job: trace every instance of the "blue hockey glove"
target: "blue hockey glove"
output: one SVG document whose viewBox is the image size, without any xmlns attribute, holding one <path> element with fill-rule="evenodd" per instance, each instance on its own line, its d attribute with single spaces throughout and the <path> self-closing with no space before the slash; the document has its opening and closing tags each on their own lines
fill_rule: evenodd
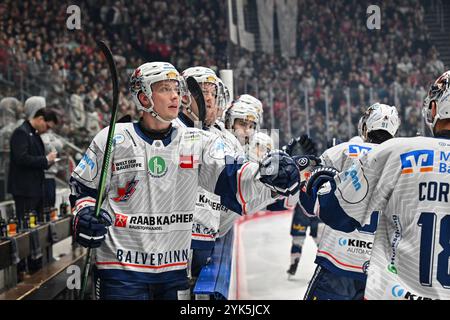
<svg viewBox="0 0 450 320">
<path fill-rule="evenodd" d="M 84 247 L 97 248 L 101 245 L 105 238 L 105 234 L 107 233 L 107 227 L 112 226 L 112 220 L 108 213 L 104 210 L 100 209 L 99 217 L 97 219 L 95 216 L 95 208 L 92 206 L 88 206 L 81 209 L 75 217 L 73 221 L 73 230 L 76 243 L 77 242 Z"/>
<path fill-rule="evenodd" d="M 313 197 L 314 201 L 315 201 L 317 193 L 321 186 L 327 182 L 334 181 L 335 175 L 339 174 L 339 171 L 332 167 L 318 167 L 311 172 L 311 175 L 306 185 L 306 192 L 308 196 Z"/>
<path fill-rule="evenodd" d="M 305 134 L 299 137 L 293 138 L 292 138 L 287 145 L 282 148 L 287 154 L 291 156 L 304 155 L 314 155 L 317 153 L 316 146 L 314 142 L 308 135 Z"/>
<path fill-rule="evenodd" d="M 295 194 L 299 189 L 299 180 L 300 178 L 298 169 L 294 160 L 286 153 L 280 150 L 273 150 L 263 158 L 260 164 L 260 181 L 275 192 L 286 197 Z"/>
</svg>

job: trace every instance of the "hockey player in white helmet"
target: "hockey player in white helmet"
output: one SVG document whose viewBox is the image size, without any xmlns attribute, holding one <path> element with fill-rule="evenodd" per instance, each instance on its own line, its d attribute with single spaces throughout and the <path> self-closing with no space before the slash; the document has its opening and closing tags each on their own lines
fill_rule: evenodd
<svg viewBox="0 0 450 320">
<path fill-rule="evenodd" d="M 218 235 L 220 216 L 223 214 L 239 217 L 237 213 L 231 211 L 220 203 L 220 196 L 210 192 L 198 185 L 198 196 L 193 218 L 192 231 L 192 237 L 189 268 L 191 288 L 193 287 L 202 269 L 210 260 L 215 241 Z M 228 154 L 233 155 L 242 155 L 241 148 L 236 149 L 236 145 L 241 146 L 233 135 L 227 131 L 221 132 L 221 128 L 210 125 L 215 124 L 218 116 L 218 111 L 224 107 L 225 99 L 223 82 L 218 78 L 213 70 L 200 66 L 187 68 L 182 74 L 185 79 L 190 76 L 194 78 L 202 89 L 205 98 L 206 106 L 206 114 L 203 129 L 222 138 Z M 180 113 L 177 119 L 173 122 L 175 126 L 190 127 L 194 127 L 194 121 L 199 120 L 199 111 L 195 99 L 185 97 L 183 101 L 183 109 Z"/>
<path fill-rule="evenodd" d="M 366 274 L 371 255 L 370 254 L 375 232 L 377 228 L 378 212 L 372 212 L 369 221 L 360 228 L 350 233 L 337 231 L 326 225 L 322 233 L 315 262 L 317 267 L 304 299 L 328 299 L 339 300 L 343 299 L 358 300 L 363 299 L 366 280 Z M 394 137 L 399 128 L 400 122 L 396 108 L 384 104 L 376 103 L 371 105 L 360 119 L 358 126 L 359 133 L 363 138 L 364 142 L 351 141 L 337 145 L 325 151 L 320 158 L 322 165 L 334 168 L 339 171 L 343 171 L 353 164 L 353 160 L 369 152 L 379 144 Z M 313 205 L 305 192 L 300 196 L 304 211 L 313 216 Z M 353 250 L 352 243 L 367 243 L 366 247 Z"/>
<path fill-rule="evenodd" d="M 209 68 L 198 66 L 195 67 L 191 67 L 183 71 L 182 75 L 185 80 L 189 77 L 193 77 L 199 85 L 202 91 L 205 103 L 205 114 L 204 119 L 200 119 L 200 111 L 195 100 L 189 95 L 184 96 L 182 103 L 183 107 L 178 118 L 174 121 L 174 125 L 178 125 L 180 121 L 185 125 L 189 127 L 194 127 L 194 122 L 203 120 L 202 126 L 205 128 L 209 128 L 214 122 L 217 117 L 218 110 L 222 103 L 223 96 L 222 92 L 223 88 L 221 80 L 216 75 L 214 71 Z"/>
<path fill-rule="evenodd" d="M 364 298 L 370 300 L 392 299 L 401 300 L 450 299 L 450 281 L 448 252 L 450 229 L 448 210 L 448 192 L 450 183 L 449 166 L 450 142 L 450 70 L 437 79 L 431 87 L 424 101 L 424 114 L 435 138 L 425 137 L 395 138 L 383 143 L 372 151 L 354 161 L 348 170 L 333 177 L 333 169 L 325 167 L 317 169 L 309 180 L 307 189 L 317 200 L 316 212 L 324 222 L 338 230 L 351 232 L 368 224 L 376 211 L 379 215 L 378 227 L 372 246 Z"/>
<path fill-rule="evenodd" d="M 248 104 L 252 106 L 256 109 L 258 116 L 257 130 L 259 130 L 262 125 L 263 121 L 263 106 L 261 101 L 253 96 L 248 94 L 244 94 L 239 96 L 237 100 Z"/>
<path fill-rule="evenodd" d="M 243 147 L 244 146 L 248 145 L 252 137 L 256 130 L 259 121 L 257 108 L 253 104 L 237 99 L 232 104 L 226 112 L 225 117 L 225 125 L 226 129 L 231 130 Z"/>
<path fill-rule="evenodd" d="M 222 98 L 220 103 L 216 121 L 215 126 L 223 130 L 225 129 L 225 117 L 226 111 L 231 105 L 232 99 L 228 87 L 219 79 L 220 80 L 220 84 L 222 88 L 221 93 L 222 91 Z"/>
<path fill-rule="evenodd" d="M 272 138 L 268 135 L 262 132 L 256 132 L 250 142 L 249 147 L 249 152 L 248 156 L 250 161 L 258 162 L 269 152 L 274 149 L 274 143 Z"/>
<path fill-rule="evenodd" d="M 374 143 L 380 143 L 395 136 L 399 127 L 400 123 L 397 110 L 394 106 L 378 103 L 371 105 L 360 120 L 361 130 L 361 136 L 365 142 Z"/>
<path fill-rule="evenodd" d="M 75 215 L 73 226 L 75 241 L 86 247 L 97 248 L 95 257 L 96 267 L 95 275 L 96 295 L 102 299 L 189 299 L 189 287 L 187 275 L 188 258 L 191 241 L 192 221 L 198 185 L 220 196 L 221 203 L 239 213 L 256 210 L 267 201 L 271 201 L 274 190 L 282 194 L 295 192 L 296 181 L 290 179 L 291 175 L 298 180 L 298 170 L 292 159 L 280 153 L 267 157 L 266 162 L 269 167 L 274 161 L 281 162 L 280 170 L 271 175 L 265 171 L 267 167 L 249 164 L 244 170 L 233 160 L 230 168 L 225 161 L 224 141 L 218 136 L 198 129 L 172 126 L 172 121 L 177 117 L 182 97 L 186 94 L 184 80 L 170 63 L 153 62 L 143 64 L 134 71 L 130 80 L 133 98 L 138 108 L 143 111 L 142 119 L 135 123 L 117 123 L 115 130 L 114 146 L 111 156 L 111 169 L 108 173 L 105 200 L 102 205 L 99 218 L 95 217 L 94 209 L 99 181 L 99 166 L 102 162 L 108 128 L 103 129 L 96 136 L 72 175 L 70 182 L 72 191 L 70 199 Z M 254 179 L 259 171 L 261 176 L 260 180 Z M 240 184 L 240 193 L 235 192 Z"/>
</svg>

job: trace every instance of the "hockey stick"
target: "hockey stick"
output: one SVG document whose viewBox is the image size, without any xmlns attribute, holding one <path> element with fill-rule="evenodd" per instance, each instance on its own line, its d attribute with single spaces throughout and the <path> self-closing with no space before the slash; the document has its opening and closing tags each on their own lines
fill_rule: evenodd
<svg viewBox="0 0 450 320">
<path fill-rule="evenodd" d="M 112 110 L 110 122 L 102 166 L 95 206 L 95 216 L 98 217 L 103 200 L 106 184 L 106 179 L 109 167 L 115 127 L 118 108 L 118 80 L 117 69 L 111 52 L 107 45 L 103 41 L 99 41 L 96 43 L 105 56 L 111 73 L 113 86 L 113 97 Z M 88 247 L 87 257 L 83 271 L 82 278 L 82 284 L 79 299 L 84 299 L 84 296 L 91 266 L 92 254 L 92 249 Z"/>
<path fill-rule="evenodd" d="M 198 117 L 203 127 L 206 116 L 206 109 L 205 102 L 202 90 L 200 86 L 196 80 L 191 76 L 186 79 L 186 82 L 188 89 L 192 95 L 195 100 L 197 104 L 199 114 Z"/>
</svg>

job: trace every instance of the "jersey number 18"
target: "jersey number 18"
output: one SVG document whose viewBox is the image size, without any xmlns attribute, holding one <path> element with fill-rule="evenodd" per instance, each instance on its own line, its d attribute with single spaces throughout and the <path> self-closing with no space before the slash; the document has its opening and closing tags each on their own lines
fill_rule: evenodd
<svg viewBox="0 0 450 320">
<path fill-rule="evenodd" d="M 424 286 L 432 286 L 433 263 L 434 259 L 435 243 L 435 232 L 437 220 L 437 215 L 432 212 L 422 212 L 417 223 L 422 230 L 421 234 L 420 255 L 420 283 Z M 437 281 L 445 288 L 450 288 L 449 260 L 450 256 L 450 215 L 445 215 L 440 221 L 440 228 L 439 243 L 443 249 L 438 255 L 437 264 Z"/>
</svg>

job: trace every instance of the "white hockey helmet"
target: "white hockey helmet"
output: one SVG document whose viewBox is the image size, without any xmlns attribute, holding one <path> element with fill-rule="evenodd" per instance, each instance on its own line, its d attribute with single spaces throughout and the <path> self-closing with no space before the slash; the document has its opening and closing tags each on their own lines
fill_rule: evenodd
<svg viewBox="0 0 450 320">
<path fill-rule="evenodd" d="M 362 138 L 360 139 L 364 139 L 364 135 L 363 128 L 365 128 L 365 124 L 367 119 L 367 113 L 365 112 L 360 118 L 358 122 L 358 136 Z"/>
<path fill-rule="evenodd" d="M 193 77 L 199 85 L 203 83 L 211 83 L 215 85 L 215 89 L 216 91 L 214 95 L 216 106 L 220 106 L 221 102 L 220 100 L 223 96 L 221 91 L 223 87 L 220 85 L 221 81 L 213 70 L 209 68 L 200 66 L 195 66 L 197 67 L 192 67 L 185 69 L 182 73 L 183 78 L 186 79 L 189 77 Z M 183 103 L 183 107 L 193 116 L 195 120 L 199 120 L 197 116 L 192 112 L 191 105 L 191 99 L 189 94 L 187 103 Z"/>
<path fill-rule="evenodd" d="M 244 102 L 238 99 L 234 101 L 230 107 L 226 110 L 225 117 L 225 122 L 227 129 L 231 129 L 236 119 L 242 119 L 248 121 L 254 122 L 255 128 L 259 122 L 259 118 L 258 111 L 250 104 Z"/>
<path fill-rule="evenodd" d="M 238 100 L 251 105 L 257 110 L 258 116 L 258 127 L 262 124 L 263 118 L 263 106 L 261 101 L 253 96 L 248 94 L 244 94 L 240 96 L 239 95 Z"/>
<path fill-rule="evenodd" d="M 423 109 L 423 115 L 427 124 L 430 128 L 434 135 L 434 128 L 438 120 L 449 119 L 450 117 L 450 69 L 441 75 L 434 83 L 431 87 L 427 95 L 424 100 Z M 432 104 L 433 100 L 436 104 L 436 113 L 433 119 L 432 110 Z"/>
<path fill-rule="evenodd" d="M 382 130 L 388 132 L 393 138 L 397 132 L 400 125 L 400 121 L 396 107 L 383 104 L 377 102 L 369 107 L 366 112 L 364 116 L 360 119 L 361 125 L 361 130 L 364 138 L 369 132 L 377 130 Z"/>
<path fill-rule="evenodd" d="M 269 151 L 273 150 L 274 146 L 273 139 L 268 135 L 262 132 L 256 132 L 253 136 L 250 142 L 248 153 L 248 157 L 250 161 L 259 162 Z"/>
<path fill-rule="evenodd" d="M 186 79 L 188 77 L 194 77 L 196 81 L 200 84 L 201 83 L 212 83 L 216 85 L 217 86 L 219 82 L 219 79 L 216 74 L 212 69 L 205 67 L 199 66 L 195 66 L 197 67 L 191 67 L 186 69 L 182 72 L 182 76 Z"/>
<path fill-rule="evenodd" d="M 154 103 L 152 97 L 152 84 L 166 80 L 173 80 L 178 82 L 180 98 L 180 106 L 181 104 L 181 97 L 187 93 L 187 89 L 184 80 L 176 69 L 172 64 L 165 62 L 150 62 L 142 65 L 135 69 L 130 79 L 130 90 L 134 102 L 138 110 L 150 113 L 154 117 L 163 122 L 169 122 L 172 120 L 163 119 L 154 109 Z M 140 92 L 144 93 L 150 101 L 150 106 L 147 108 L 142 105 L 138 98 Z"/>
</svg>

